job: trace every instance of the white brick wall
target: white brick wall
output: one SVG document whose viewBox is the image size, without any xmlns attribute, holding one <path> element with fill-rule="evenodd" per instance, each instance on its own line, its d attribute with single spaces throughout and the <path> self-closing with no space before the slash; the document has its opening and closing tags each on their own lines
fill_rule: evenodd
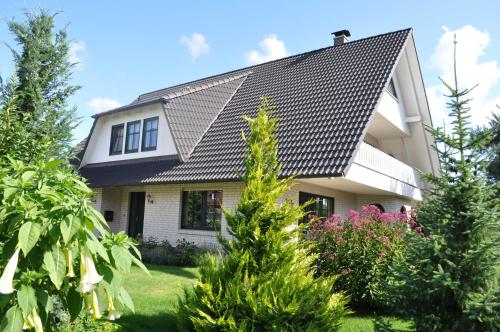
<svg viewBox="0 0 500 332">
<path fill-rule="evenodd" d="M 112 232 L 127 231 L 128 227 L 129 201 L 130 192 L 144 192 L 152 197 L 153 203 L 149 203 L 147 197 L 145 204 L 143 238 L 154 237 L 160 241 L 167 240 L 170 244 L 175 245 L 176 241 L 184 238 L 199 245 L 212 247 L 217 246 L 216 232 L 209 231 L 180 229 L 181 209 L 181 194 L 183 190 L 223 190 L 223 207 L 230 210 L 234 210 L 238 202 L 243 189 L 243 183 L 223 183 L 183 184 L 136 186 L 131 186 L 104 188 L 98 188 L 94 189 L 95 208 L 102 212 L 109 210 L 114 211 L 114 220 L 109 224 Z M 403 204 L 412 205 L 410 200 L 406 200 L 395 196 L 382 196 L 364 195 L 337 190 L 314 185 L 297 180 L 296 185 L 281 199 L 291 199 L 294 203 L 298 203 L 300 191 L 313 193 L 334 198 L 334 213 L 345 215 L 350 209 L 359 209 L 362 205 L 370 203 L 381 203 L 387 211 L 392 210 L 398 211 Z M 223 214 L 221 226 L 222 231 L 225 236 L 230 236 L 227 232 L 227 224 Z"/>
</svg>

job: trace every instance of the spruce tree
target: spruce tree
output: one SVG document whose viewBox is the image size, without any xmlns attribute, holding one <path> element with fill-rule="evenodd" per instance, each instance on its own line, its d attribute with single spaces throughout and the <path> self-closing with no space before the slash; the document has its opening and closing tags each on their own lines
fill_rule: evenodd
<svg viewBox="0 0 500 332">
<path fill-rule="evenodd" d="M 325 277 L 315 279 L 313 268 L 315 256 L 310 254 L 306 244 L 298 241 L 298 231 L 291 226 L 304 215 L 302 207 L 294 205 L 289 201 L 278 203 L 280 197 L 292 187 L 293 178 L 279 179 L 281 166 L 277 159 L 277 140 L 274 133 L 278 125 L 277 120 L 270 117 L 272 108 L 264 98 L 256 118 L 246 118 L 250 128 L 249 136 L 244 138 L 247 150 L 244 159 L 245 170 L 241 177 L 245 187 L 235 212 L 224 210 L 231 238 L 227 239 L 219 234 L 219 241 L 225 253 L 219 257 L 207 255 L 200 264 L 200 276 L 193 290 L 185 290 L 185 299 L 180 302 L 177 316 L 179 330 L 214 331 L 334 331 L 338 327 L 340 318 L 347 312 L 344 308 L 346 300 L 343 295 L 333 293 L 333 279 Z"/>
<path fill-rule="evenodd" d="M 489 158 L 485 156 L 483 148 L 490 139 L 488 131 L 474 136 L 469 120 L 469 89 L 459 89 L 455 61 L 453 86 L 443 82 L 449 91 L 447 103 L 451 120 L 451 132 L 445 132 L 442 128 L 430 129 L 435 139 L 435 147 L 441 163 L 440 175 L 424 174 L 425 179 L 430 183 L 429 193 L 417 210 L 417 221 L 425 227 L 427 236 L 409 233 L 407 250 L 396 270 L 396 275 L 390 282 L 394 296 L 395 309 L 413 320 L 417 331 L 495 331 L 500 329 L 500 211 L 500 204 L 494 185 L 487 181 L 486 167 Z"/>
<path fill-rule="evenodd" d="M 67 158 L 71 150 L 72 136 L 72 129 L 76 126 L 75 109 L 68 106 L 68 99 L 79 87 L 70 84 L 73 64 L 68 60 L 69 44 L 65 28 L 56 32 L 54 24 L 55 16 L 41 10 L 31 13 L 26 13 L 26 22 L 8 22 L 9 31 L 14 35 L 19 51 L 11 47 L 15 65 L 15 72 L 12 78 L 6 84 L 2 84 L 2 102 L 0 106 L 0 119 L 3 123 L 0 129 L 16 134 L 8 137 L 9 141 L 0 140 L 0 152 L 2 156 L 9 154 L 15 159 L 23 158 L 24 161 L 30 162 L 40 158 Z M 16 143 L 18 136 L 21 143 L 24 137 L 29 136 L 31 141 L 37 143 L 24 146 Z M 21 125 L 22 131 L 12 130 Z"/>
</svg>

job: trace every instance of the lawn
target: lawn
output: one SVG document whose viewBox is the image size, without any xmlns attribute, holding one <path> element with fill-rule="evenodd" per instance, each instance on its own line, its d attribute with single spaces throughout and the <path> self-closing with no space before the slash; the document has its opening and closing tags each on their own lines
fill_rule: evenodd
<svg viewBox="0 0 500 332">
<path fill-rule="evenodd" d="M 125 286 L 133 298 L 135 305 L 135 313 L 127 313 L 120 319 L 116 322 L 121 326 L 122 331 L 148 332 L 157 331 L 175 331 L 175 317 L 172 311 L 176 304 L 178 295 L 182 295 L 182 287 L 191 285 L 197 275 L 197 268 L 192 268 L 148 265 L 151 274 L 151 278 L 137 268 L 133 268 L 131 272 L 125 279 Z M 372 315 L 353 315 L 345 318 L 340 332 L 369 331 L 373 331 Z M 400 329 L 408 331 L 408 323 L 395 319 L 390 319 L 394 327 Z"/>
</svg>

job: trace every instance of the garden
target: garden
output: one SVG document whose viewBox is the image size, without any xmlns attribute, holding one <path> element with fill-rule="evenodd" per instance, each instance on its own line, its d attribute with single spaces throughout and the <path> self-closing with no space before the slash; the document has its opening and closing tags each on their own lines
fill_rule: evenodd
<svg viewBox="0 0 500 332">
<path fill-rule="evenodd" d="M 72 159 L 71 130 L 76 124 L 74 110 L 67 105 L 67 98 L 79 88 L 70 84 L 72 65 L 68 60 L 68 43 L 66 30 L 54 31 L 54 15 L 40 11 L 28 15 L 26 22 L 8 22 L 21 50 L 14 52 L 16 74 L 2 84 L 0 109 L 0 331 L 192 331 L 496 331 L 500 329 L 500 197 L 496 175 L 490 171 L 498 148 L 498 121 L 489 127 L 474 129 L 468 122 L 469 105 L 468 90 L 459 90 L 457 82 L 449 86 L 449 113 L 453 129 L 427 128 L 434 137 L 441 165 L 441 174 L 422 174 L 430 188 L 423 202 L 407 213 L 383 213 L 376 206 L 368 205 L 344 215 L 333 215 L 325 219 L 311 217 L 308 223 L 296 224 L 308 214 L 307 205 L 296 205 L 289 201 L 278 204 L 280 198 L 293 187 L 295 177 L 281 178 L 276 131 L 280 124 L 272 115 L 275 107 L 270 99 L 262 98 L 256 117 L 245 117 L 249 130 L 243 137 L 246 148 L 240 180 L 246 185 L 234 211 L 224 210 L 231 238 L 218 236 L 221 252 L 203 252 L 185 240 L 173 246 L 150 239 L 140 243 L 123 233 L 112 234 L 103 217 L 91 204 L 92 191 L 70 163 Z M 158 264 L 144 265 L 143 260 Z"/>
</svg>

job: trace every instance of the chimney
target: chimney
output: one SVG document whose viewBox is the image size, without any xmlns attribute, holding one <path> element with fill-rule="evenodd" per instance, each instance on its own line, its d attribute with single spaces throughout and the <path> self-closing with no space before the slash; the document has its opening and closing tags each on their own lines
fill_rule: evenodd
<svg viewBox="0 0 500 332">
<path fill-rule="evenodd" d="M 348 42 L 348 37 L 352 36 L 351 35 L 349 31 L 350 30 L 342 30 L 332 33 L 334 36 L 334 46 L 337 46 L 342 45 Z"/>
</svg>

